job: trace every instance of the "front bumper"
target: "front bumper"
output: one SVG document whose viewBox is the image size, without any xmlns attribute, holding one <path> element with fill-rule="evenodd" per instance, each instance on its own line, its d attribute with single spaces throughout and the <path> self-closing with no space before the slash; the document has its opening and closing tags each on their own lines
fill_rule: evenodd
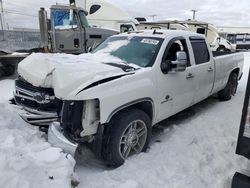
<svg viewBox="0 0 250 188">
<path fill-rule="evenodd" d="M 30 124 L 40 126 L 47 126 L 51 123 L 58 120 L 58 116 L 56 112 L 44 112 L 39 110 L 39 111 L 28 107 L 20 106 L 22 105 L 17 105 L 13 99 L 12 101 L 11 99 L 10 104 L 14 106 L 13 107 L 17 109 L 18 113 L 23 120 Z"/>
<path fill-rule="evenodd" d="M 54 122 L 50 124 L 48 132 L 48 141 L 52 146 L 61 148 L 63 151 L 70 154 L 74 157 L 76 149 L 77 149 L 78 145 L 77 143 L 74 143 L 68 139 L 63 135 L 63 129 L 61 127 L 59 122 Z"/>
</svg>

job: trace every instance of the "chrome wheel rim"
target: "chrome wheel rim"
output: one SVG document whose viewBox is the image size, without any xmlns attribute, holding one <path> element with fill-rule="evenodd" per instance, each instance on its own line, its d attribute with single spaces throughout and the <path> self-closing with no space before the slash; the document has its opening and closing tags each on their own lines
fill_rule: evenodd
<svg viewBox="0 0 250 188">
<path fill-rule="evenodd" d="M 120 140 L 119 147 L 120 155 L 125 159 L 134 154 L 137 154 L 141 152 L 146 142 L 147 136 L 147 128 L 146 124 L 142 121 L 140 120 L 136 120 L 132 122 L 131 122 L 124 131 L 122 135 Z"/>
</svg>

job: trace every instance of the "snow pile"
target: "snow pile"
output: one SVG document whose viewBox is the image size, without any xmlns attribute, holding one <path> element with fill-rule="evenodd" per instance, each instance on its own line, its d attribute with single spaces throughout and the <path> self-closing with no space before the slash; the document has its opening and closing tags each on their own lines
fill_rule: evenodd
<svg viewBox="0 0 250 188">
<path fill-rule="evenodd" d="M 29 56 L 19 63 L 18 68 L 18 73 L 26 80 L 36 86 L 49 87 L 57 87 L 61 84 L 57 82 L 63 81 L 63 84 L 61 87 L 66 88 L 70 85 L 77 81 L 83 82 L 82 78 L 88 81 L 93 80 L 97 75 L 103 78 L 115 75 L 124 74 L 124 72 L 120 68 L 104 64 L 110 62 L 119 64 L 123 61 L 107 53 L 87 54 L 80 55 L 58 54 L 50 54 L 34 53 Z M 65 78 L 69 78 L 66 80 L 70 83 L 65 83 Z"/>
<path fill-rule="evenodd" d="M 38 131 L 38 129 L 27 124 L 18 116 L 16 111 L 6 102 L 11 97 L 13 89 L 13 80 L 4 80 L 0 82 L 0 150 L 0 188 L 51 188 L 71 188 L 71 180 L 75 163 L 75 160 L 69 155 L 62 153 L 61 149 L 52 147 L 46 142 L 45 135 Z"/>
<path fill-rule="evenodd" d="M 76 171 L 81 179 L 82 184 L 80 184 L 79 188 L 89 187 L 96 188 L 100 187 L 107 188 L 113 187 L 118 188 L 123 188 L 127 187 L 134 188 L 209 188 L 226 188 L 231 187 L 231 181 L 235 171 L 243 171 L 250 167 L 250 162 L 246 159 L 235 154 L 237 140 L 244 96 L 246 87 L 246 81 L 250 63 L 250 53 L 245 53 L 245 60 L 244 75 L 239 85 L 237 93 L 230 101 L 224 102 L 220 102 L 216 97 L 212 97 L 181 113 L 161 123 L 153 130 L 154 134 L 152 143 L 147 153 L 141 153 L 140 155 L 132 157 L 122 166 L 116 169 L 107 169 L 104 164 L 96 163 L 96 160 L 92 159 L 93 155 L 77 161 Z"/>
</svg>

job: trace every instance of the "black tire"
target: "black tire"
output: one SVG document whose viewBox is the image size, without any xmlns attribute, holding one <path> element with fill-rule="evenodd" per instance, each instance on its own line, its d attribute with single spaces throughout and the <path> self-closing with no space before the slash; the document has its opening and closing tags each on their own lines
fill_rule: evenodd
<svg viewBox="0 0 250 188">
<path fill-rule="evenodd" d="M 2 69 L 1 73 L 2 71 L 2 76 L 10 76 L 14 74 L 15 72 L 15 66 L 13 65 L 7 65 L 0 68 Z"/>
<path fill-rule="evenodd" d="M 218 96 L 221 101 L 226 101 L 231 99 L 234 95 L 236 92 L 238 84 L 238 75 L 235 73 L 231 73 L 229 77 L 228 81 L 224 89 L 218 92 Z"/>
<path fill-rule="evenodd" d="M 110 165 L 114 167 L 118 167 L 122 165 L 129 156 L 135 154 L 146 151 L 150 142 L 151 136 L 151 121 L 147 114 L 141 110 L 137 109 L 129 109 L 131 110 L 126 110 L 118 113 L 110 122 L 108 126 L 109 126 L 105 134 L 105 139 L 103 147 L 103 157 L 108 163 Z M 131 128 L 138 135 L 131 139 L 130 130 Z M 127 148 L 130 147 L 129 153 L 126 158 L 122 153 L 128 151 L 124 149 Z M 140 130 L 147 133 L 140 136 Z M 135 127 L 139 129 L 137 130 L 130 127 Z M 128 142 L 132 145 L 127 146 Z M 136 141 L 138 144 L 136 147 Z M 138 142 L 143 142 L 143 144 Z M 145 125 L 145 130 L 144 128 Z"/>
</svg>

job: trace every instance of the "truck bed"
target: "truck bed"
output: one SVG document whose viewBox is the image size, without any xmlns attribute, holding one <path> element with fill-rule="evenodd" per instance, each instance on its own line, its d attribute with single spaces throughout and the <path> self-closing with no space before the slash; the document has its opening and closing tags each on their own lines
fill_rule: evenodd
<svg viewBox="0 0 250 188">
<path fill-rule="evenodd" d="M 243 69 L 244 55 L 243 53 L 233 52 L 226 52 L 228 53 L 221 52 L 217 53 L 216 51 L 214 58 L 215 66 L 215 81 L 214 86 L 213 93 L 217 92 L 224 88 L 228 80 L 229 76 L 233 69 L 238 68 L 239 68 L 238 72 L 239 72 L 238 76 L 238 80 L 241 76 L 242 70 Z"/>
<path fill-rule="evenodd" d="M 226 55 L 238 53 L 240 52 L 236 51 L 238 52 L 227 51 L 212 51 L 213 57 L 216 57 Z"/>
</svg>

